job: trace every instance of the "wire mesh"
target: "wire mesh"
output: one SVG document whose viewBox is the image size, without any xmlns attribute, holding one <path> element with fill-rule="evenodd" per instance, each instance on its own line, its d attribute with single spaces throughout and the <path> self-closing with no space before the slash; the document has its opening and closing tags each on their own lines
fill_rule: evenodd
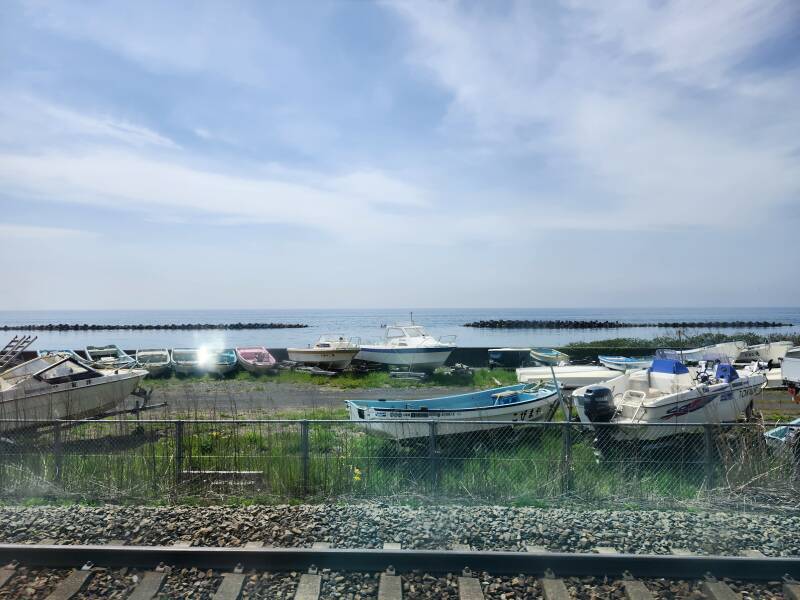
<svg viewBox="0 0 800 600">
<path fill-rule="evenodd" d="M 244 498 L 262 501 L 327 500 L 358 498 L 397 501 L 412 498 L 519 505 L 568 500 L 596 505 L 704 506 L 800 508 L 800 424 L 776 431 L 760 423 L 691 426 L 594 424 L 591 428 L 577 423 L 481 422 L 479 429 L 475 423 L 402 421 L 380 422 L 260 420 L 130 420 L 35 422 L 15 421 L 0 428 L 0 496 L 7 499 L 58 498 L 128 502 L 177 502 L 197 498 L 212 502 Z"/>
</svg>

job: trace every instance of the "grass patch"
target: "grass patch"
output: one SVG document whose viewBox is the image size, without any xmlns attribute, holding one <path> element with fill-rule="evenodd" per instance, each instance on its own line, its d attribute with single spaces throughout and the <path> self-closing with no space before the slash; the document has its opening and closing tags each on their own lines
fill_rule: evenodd
<svg viewBox="0 0 800 600">
<path fill-rule="evenodd" d="M 772 334 L 765 335 L 752 332 L 747 332 L 732 334 L 725 334 L 713 332 L 707 332 L 689 336 L 658 336 L 650 339 L 624 337 L 601 340 L 573 342 L 564 347 L 565 349 L 602 348 L 692 348 L 715 344 L 728 341 L 744 341 L 749 344 L 759 344 L 765 341 L 781 341 L 786 340 L 791 341 L 796 345 L 800 345 L 800 335 Z"/>
</svg>

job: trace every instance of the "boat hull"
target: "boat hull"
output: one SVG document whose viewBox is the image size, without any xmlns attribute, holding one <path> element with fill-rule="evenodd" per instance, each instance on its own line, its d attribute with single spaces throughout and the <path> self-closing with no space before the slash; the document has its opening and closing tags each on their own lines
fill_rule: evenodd
<svg viewBox="0 0 800 600">
<path fill-rule="evenodd" d="M 566 354 L 555 350 L 545 351 L 535 348 L 530 350 L 530 356 L 532 361 L 537 364 L 547 366 L 555 366 L 561 363 L 569 361 L 569 356 Z"/>
<path fill-rule="evenodd" d="M 633 359 L 624 357 L 598 356 L 598 359 L 601 364 L 607 368 L 619 371 L 624 371 L 634 369 L 641 369 L 650 367 L 652 364 L 652 359 Z"/>
<path fill-rule="evenodd" d="M 435 347 L 401 348 L 372 347 L 362 346 L 355 359 L 391 366 L 411 368 L 415 370 L 426 371 L 432 371 L 441 366 L 446 362 L 455 347 Z"/>
<path fill-rule="evenodd" d="M 774 342 L 750 346 L 741 352 L 737 360 L 739 362 L 745 362 L 758 361 L 776 364 L 782 360 L 788 351 L 793 346 L 793 342 Z"/>
<path fill-rule="evenodd" d="M 360 351 L 359 349 L 331 349 L 301 348 L 289 348 L 288 351 L 289 360 L 309 365 L 318 366 L 324 369 L 337 370 L 345 370 Z"/>
<path fill-rule="evenodd" d="M 195 375 L 203 372 L 198 363 L 173 362 L 173 368 L 176 374 L 187 375 Z"/>
<path fill-rule="evenodd" d="M 26 395 L 14 391 L 4 392 L 0 397 L 0 419 L 28 420 L 78 419 L 92 417 L 112 409 L 134 391 L 142 378 L 147 374 L 145 370 L 135 370 L 104 377 L 99 380 L 87 380 L 77 383 L 76 388 L 70 383 L 53 386 L 52 391 Z M 8 431 L 26 427 L 30 424 L 0 421 L 0 431 Z"/>
<path fill-rule="evenodd" d="M 559 367 L 533 367 L 517 369 L 517 380 L 521 383 L 551 382 L 554 372 L 557 380 L 564 389 L 572 389 L 603 382 L 620 375 L 619 371 L 602 367 L 589 365 L 589 366 L 570 365 Z"/>
<path fill-rule="evenodd" d="M 140 364 L 139 367 L 145 369 L 148 373 L 147 377 L 153 378 L 166 376 L 170 372 L 171 368 L 171 363 L 157 364 L 150 365 L 145 363 L 146 364 Z"/>
<path fill-rule="evenodd" d="M 240 358 L 239 363 L 242 369 L 256 375 L 272 373 L 277 368 L 275 363 L 253 363 Z"/>
<path fill-rule="evenodd" d="M 551 394 L 526 401 L 507 405 L 477 409 L 429 411 L 415 410 L 381 410 L 372 408 L 360 409 L 357 402 L 346 401 L 351 420 L 364 427 L 371 433 L 398 440 L 418 439 L 430 436 L 432 429 L 431 423 L 435 423 L 436 435 L 451 435 L 495 429 L 512 426 L 507 422 L 521 423 L 546 421 L 551 417 L 560 397 L 554 390 Z M 501 424 L 495 421 L 506 421 Z"/>
</svg>

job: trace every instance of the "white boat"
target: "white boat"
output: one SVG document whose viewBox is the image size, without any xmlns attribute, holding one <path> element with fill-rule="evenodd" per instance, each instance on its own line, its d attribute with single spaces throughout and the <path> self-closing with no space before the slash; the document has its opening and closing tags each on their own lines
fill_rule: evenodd
<svg viewBox="0 0 800 600">
<path fill-rule="evenodd" d="M 551 348 L 538 347 L 530 349 L 530 357 L 536 364 L 548 366 L 552 366 L 569 363 L 570 358 L 567 354 Z"/>
<path fill-rule="evenodd" d="M 800 418 L 797 418 L 784 425 L 771 429 L 764 433 L 765 438 L 768 445 L 775 450 L 780 451 L 789 450 L 790 444 L 795 443 L 796 436 L 800 436 Z"/>
<path fill-rule="evenodd" d="M 76 353 L 75 351 L 67 349 L 58 350 L 48 349 L 37 350 L 37 356 L 40 357 L 49 355 L 54 354 L 62 354 L 67 355 L 71 358 L 80 363 L 87 363 L 86 359 Z"/>
<path fill-rule="evenodd" d="M 691 349 L 685 350 L 663 349 L 656 352 L 656 357 L 674 360 L 684 363 L 696 363 L 702 361 L 716 360 L 722 363 L 731 363 L 736 362 L 740 354 L 747 346 L 745 342 L 741 341 L 732 341 Z"/>
<path fill-rule="evenodd" d="M 276 366 L 276 360 L 270 352 L 263 346 L 255 347 L 237 347 L 235 350 L 238 363 L 241 367 L 247 371 L 257 375 L 275 372 Z"/>
<path fill-rule="evenodd" d="M 183 375 L 189 375 L 198 374 L 202 370 L 200 364 L 200 358 L 198 349 L 192 348 L 176 348 L 171 351 L 172 364 L 175 373 Z"/>
<path fill-rule="evenodd" d="M 309 365 L 316 366 L 322 369 L 337 370 L 345 370 L 360 351 L 359 338 L 352 338 L 348 339 L 339 334 L 327 334 L 321 336 L 313 346 L 306 348 L 287 348 L 289 360 Z"/>
<path fill-rule="evenodd" d="M 50 354 L 27 361 L 0 374 L 0 432 L 25 427 L 27 424 L 2 421 L 6 419 L 23 420 L 79 419 L 97 416 L 113 408 L 135 390 L 140 380 L 147 375 L 147 371 L 140 369 L 99 370 L 76 360 L 67 354 Z"/>
<path fill-rule="evenodd" d="M 448 435 L 507 427 L 508 423 L 492 423 L 486 421 L 501 421 L 528 422 L 545 421 L 552 418 L 559 399 L 559 393 L 553 383 L 537 385 L 520 384 L 464 394 L 421 400 L 355 400 L 345 401 L 350 416 L 350 420 L 367 427 L 368 431 L 395 439 L 408 439 L 428 437 L 431 431 L 431 423 L 436 423 L 436 435 Z"/>
<path fill-rule="evenodd" d="M 437 339 L 429 335 L 422 326 L 412 324 L 388 326 L 386 330 L 385 340 L 381 343 L 376 344 L 362 345 L 355 359 L 390 366 L 400 367 L 418 371 L 432 371 L 444 364 L 451 353 L 455 348 L 455 336 L 447 336 Z"/>
<path fill-rule="evenodd" d="M 198 350 L 198 360 L 200 370 L 217 375 L 223 375 L 231 372 L 237 368 L 237 356 L 234 349 L 230 348 L 220 349 L 222 348 L 214 348 L 200 347 Z"/>
<path fill-rule="evenodd" d="M 171 371 L 172 363 L 168 349 L 164 348 L 162 349 L 140 349 L 136 351 L 135 359 L 138 367 L 145 369 L 148 373 L 148 377 L 158 377 L 163 376 Z"/>
<path fill-rule="evenodd" d="M 789 349 L 793 347 L 793 342 L 789 341 L 778 341 L 774 342 L 767 342 L 760 344 L 747 346 L 739 355 L 737 362 L 749 362 L 756 361 L 765 362 L 769 364 L 776 365 L 783 359 Z"/>
<path fill-rule="evenodd" d="M 104 369 L 129 368 L 134 366 L 136 360 L 115 345 L 114 344 L 103 346 L 87 346 L 85 350 L 88 361 L 99 368 Z"/>
<path fill-rule="evenodd" d="M 564 389 L 572 389 L 604 381 L 619 376 L 619 371 L 602 366 L 592 365 L 567 365 L 551 367 L 534 367 L 520 368 L 516 370 L 518 383 L 531 383 L 551 381 L 554 373 L 557 380 Z"/>
<path fill-rule="evenodd" d="M 781 377 L 785 386 L 789 388 L 790 393 L 794 390 L 793 396 L 796 396 L 796 392 L 800 389 L 800 347 L 796 347 L 789 350 L 786 354 L 781 364 Z"/>
<path fill-rule="evenodd" d="M 599 355 L 598 358 L 599 362 L 610 369 L 621 371 L 625 371 L 633 369 L 638 369 L 647 368 L 652 365 L 653 359 L 651 358 L 632 357 Z"/>
<path fill-rule="evenodd" d="M 732 422 L 751 407 L 755 397 L 766 383 L 766 377 L 760 372 L 741 377 L 731 364 L 717 364 L 714 376 L 695 379 L 685 365 L 672 359 L 656 359 L 650 368 L 636 371 L 629 371 L 601 384 L 583 387 L 572 392 L 576 410 L 582 422 L 594 426 L 599 435 L 605 435 L 619 441 L 652 440 L 699 430 L 695 424 Z M 611 428 L 608 424 L 620 426 Z"/>
</svg>

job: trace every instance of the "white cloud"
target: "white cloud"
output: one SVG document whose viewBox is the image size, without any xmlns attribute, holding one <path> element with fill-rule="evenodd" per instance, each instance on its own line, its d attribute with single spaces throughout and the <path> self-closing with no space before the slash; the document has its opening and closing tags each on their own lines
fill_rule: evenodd
<svg viewBox="0 0 800 600">
<path fill-rule="evenodd" d="M 0 223 L 0 239 L 7 241 L 15 240 L 40 242 L 50 240 L 70 240 L 78 238 L 94 237 L 97 234 L 88 231 L 66 228 Z"/>
</svg>

